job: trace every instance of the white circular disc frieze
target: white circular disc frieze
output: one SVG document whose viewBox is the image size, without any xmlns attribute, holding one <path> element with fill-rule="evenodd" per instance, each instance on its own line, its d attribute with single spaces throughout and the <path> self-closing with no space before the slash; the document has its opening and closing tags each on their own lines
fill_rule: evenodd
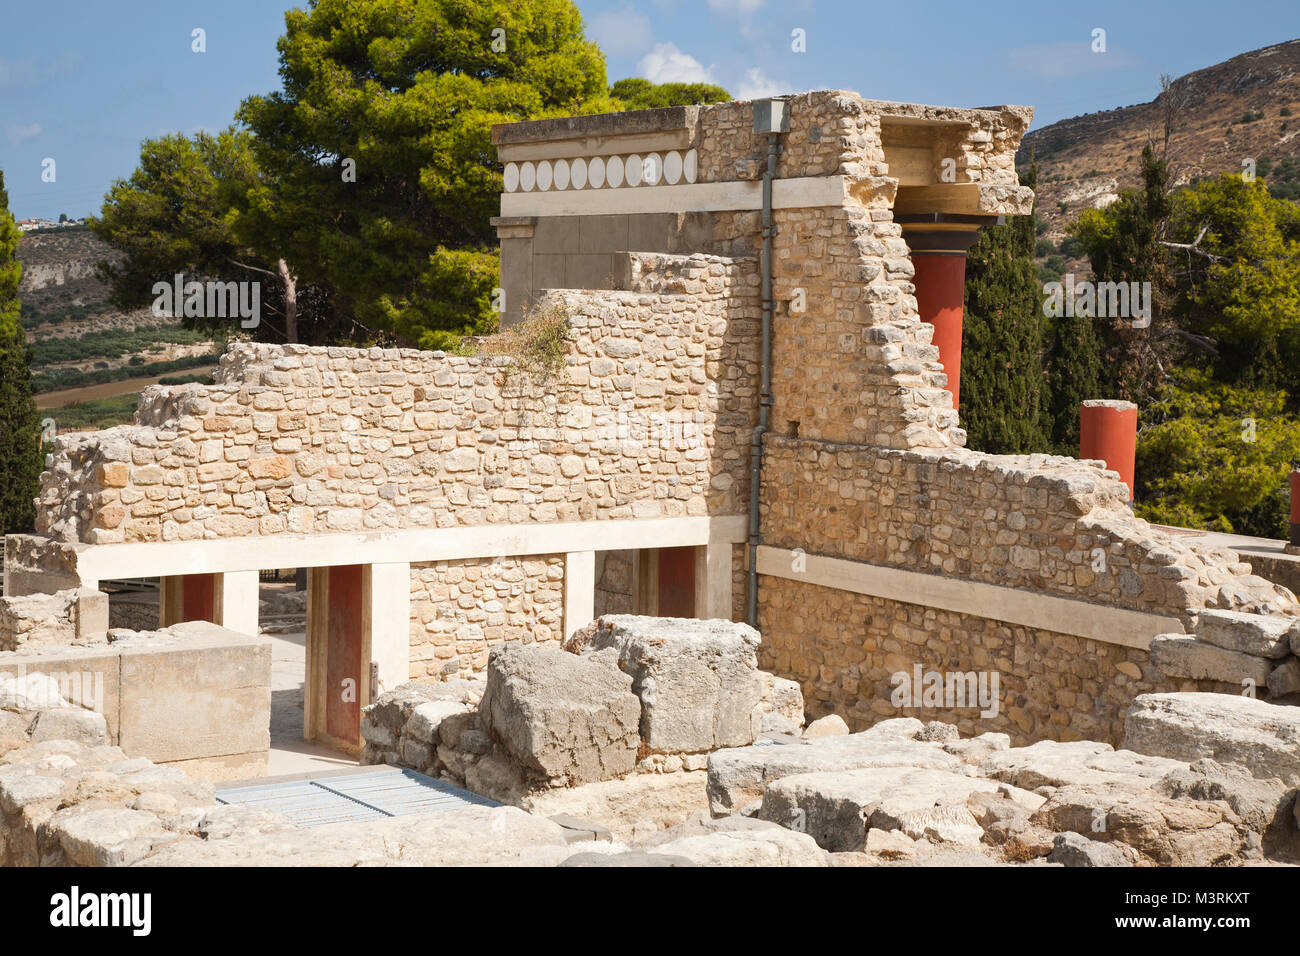
<svg viewBox="0 0 1300 956">
<path fill-rule="evenodd" d="M 604 160 L 600 157 L 593 157 L 588 164 L 588 180 L 593 188 L 600 188 L 604 185 L 605 179 L 605 165 Z"/>
<path fill-rule="evenodd" d="M 666 156 L 664 162 L 664 175 L 665 181 L 669 184 L 675 184 L 679 182 L 681 178 L 683 170 L 683 164 L 681 154 L 677 151 L 670 151 Z"/>
<path fill-rule="evenodd" d="M 536 182 L 536 171 L 532 162 L 524 162 L 520 168 L 519 176 L 521 188 L 526 192 L 532 190 Z"/>
<path fill-rule="evenodd" d="M 572 161 L 570 172 L 570 179 L 574 189 L 583 189 L 587 185 L 588 177 L 587 161 L 582 158 L 578 158 Z"/>
<path fill-rule="evenodd" d="M 618 188 L 623 184 L 624 174 L 624 162 L 622 158 L 618 156 L 611 156 L 606 162 L 605 174 L 607 182 L 611 188 Z"/>
<path fill-rule="evenodd" d="M 642 160 L 642 182 L 647 185 L 657 185 L 663 177 L 663 163 L 658 153 L 651 153 Z"/>
<path fill-rule="evenodd" d="M 512 192 L 516 191 L 519 185 L 519 169 L 516 163 L 512 162 L 505 165 L 503 174 L 504 188 L 506 192 Z"/>
<path fill-rule="evenodd" d="M 686 154 L 683 161 L 683 174 L 685 179 L 688 183 L 692 183 L 696 182 L 698 170 L 698 157 L 696 149 L 691 149 Z"/>
<path fill-rule="evenodd" d="M 570 181 L 570 168 L 567 160 L 561 159 L 554 162 L 554 185 L 556 190 L 564 190 L 568 188 Z"/>
<path fill-rule="evenodd" d="M 542 161 L 538 163 L 537 172 L 537 186 L 540 191 L 546 191 L 550 189 L 553 181 L 553 171 L 550 161 Z"/>
</svg>

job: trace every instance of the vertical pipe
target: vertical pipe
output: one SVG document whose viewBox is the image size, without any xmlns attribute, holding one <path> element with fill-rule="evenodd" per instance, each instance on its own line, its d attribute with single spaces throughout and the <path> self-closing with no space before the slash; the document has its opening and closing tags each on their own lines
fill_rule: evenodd
<svg viewBox="0 0 1300 956">
<path fill-rule="evenodd" d="M 1300 549 L 1300 468 L 1296 468 L 1291 472 L 1290 481 L 1290 545 L 1294 548 Z"/>
<path fill-rule="evenodd" d="M 773 313 L 772 282 L 772 183 L 776 175 L 779 144 L 779 133 L 768 132 L 767 164 L 762 181 L 762 242 L 760 263 L 762 308 L 759 422 L 753 433 L 751 445 L 751 467 L 748 548 L 747 624 L 757 628 L 757 603 L 758 575 L 756 566 L 757 548 L 761 542 L 760 525 L 760 505 L 761 473 L 764 437 L 769 426 L 770 410 L 773 403 L 771 384 L 772 318 Z"/>
</svg>

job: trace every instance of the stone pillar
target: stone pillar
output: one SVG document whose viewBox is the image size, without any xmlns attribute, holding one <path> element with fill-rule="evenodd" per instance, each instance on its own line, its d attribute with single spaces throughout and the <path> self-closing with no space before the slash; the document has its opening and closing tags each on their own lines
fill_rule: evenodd
<svg viewBox="0 0 1300 956">
<path fill-rule="evenodd" d="M 253 636 L 258 636 L 259 602 L 259 573 L 256 569 L 223 573 L 216 575 L 215 599 L 216 607 L 216 622 L 222 626 L 241 633 Z"/>
<path fill-rule="evenodd" d="M 702 573 L 702 579 L 696 584 L 696 616 L 705 619 L 718 619 L 731 620 L 733 615 L 733 544 L 728 541 L 710 541 L 704 548 L 703 559 L 696 564 Z"/>
<path fill-rule="evenodd" d="M 490 221 L 496 228 L 500 243 L 501 307 L 499 321 L 502 328 L 515 324 L 522 319 L 524 306 L 534 297 L 535 281 L 533 264 L 534 244 L 534 233 L 537 220 L 535 216 L 518 217 L 493 217 Z"/>
<path fill-rule="evenodd" d="M 387 563 L 367 566 L 365 577 L 365 599 L 371 661 L 377 668 L 378 692 L 389 690 L 409 680 L 410 638 L 410 563 Z M 372 699 L 368 692 L 362 697 L 368 704 Z"/>
<path fill-rule="evenodd" d="M 574 631 L 585 626 L 594 619 L 595 575 L 595 551 L 566 552 L 564 569 L 563 638 L 567 639 Z"/>
<path fill-rule="evenodd" d="M 937 348 L 948 379 L 947 386 L 952 395 L 954 409 L 958 408 L 960 389 L 962 332 L 965 270 L 967 252 L 977 239 L 980 226 L 997 222 L 999 217 L 930 213 L 897 214 L 896 219 L 903 227 L 903 236 L 909 247 L 914 268 L 913 284 L 920 318 L 934 327 L 933 343 Z"/>
<path fill-rule="evenodd" d="M 1129 490 L 1129 501 L 1133 500 L 1137 419 L 1137 406 L 1131 402 L 1108 400 L 1087 400 L 1081 404 L 1080 431 L 1080 459 L 1103 460 L 1109 469 L 1117 471 Z"/>
</svg>

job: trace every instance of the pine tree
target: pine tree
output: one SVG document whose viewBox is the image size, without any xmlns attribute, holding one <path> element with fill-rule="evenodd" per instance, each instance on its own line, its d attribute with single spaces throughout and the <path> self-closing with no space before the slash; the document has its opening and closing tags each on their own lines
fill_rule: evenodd
<svg viewBox="0 0 1300 956">
<path fill-rule="evenodd" d="M 34 499 L 38 492 L 42 458 L 39 417 L 31 393 L 29 353 L 19 315 L 18 289 L 22 268 L 16 254 L 21 233 L 8 209 L 8 198 L 3 175 L 0 171 L 0 534 L 30 532 L 34 522 Z"/>
<path fill-rule="evenodd" d="M 1151 312 L 1144 323 L 1135 323 L 1132 316 L 1098 316 L 1093 323 L 1100 340 L 1103 363 L 1102 394 L 1089 397 L 1125 399 L 1144 407 L 1152 402 L 1164 379 L 1175 341 L 1169 334 L 1171 323 L 1167 307 L 1171 279 L 1166 248 L 1162 245 L 1171 212 L 1170 175 L 1167 161 L 1148 144 L 1141 155 L 1141 188 L 1122 190 L 1115 203 L 1083 213 L 1072 230 L 1088 255 L 1095 282 L 1112 282 L 1149 284 Z"/>
<path fill-rule="evenodd" d="M 966 270 L 960 412 L 970 448 L 991 453 L 1023 453 L 1047 450 L 1050 432 L 1043 419 L 1043 332 L 1042 295 L 1034 259 L 1036 215 L 1014 217 L 1008 224 L 987 227 L 968 255 Z M 1032 188 L 1037 182 L 1037 163 L 1020 180 Z"/>
</svg>

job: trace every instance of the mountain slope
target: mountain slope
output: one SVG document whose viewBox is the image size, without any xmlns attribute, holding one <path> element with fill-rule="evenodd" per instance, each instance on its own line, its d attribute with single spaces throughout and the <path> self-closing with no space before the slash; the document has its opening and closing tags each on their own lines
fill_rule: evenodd
<svg viewBox="0 0 1300 956">
<path fill-rule="evenodd" d="M 1038 213 L 1049 225 L 1049 235 L 1059 235 L 1085 208 L 1102 206 L 1115 199 L 1119 189 L 1137 184 L 1138 158 L 1149 137 L 1161 140 L 1167 109 L 1176 107 L 1177 115 L 1169 153 L 1176 183 L 1185 184 L 1197 178 L 1224 172 L 1241 172 L 1243 159 L 1264 160 L 1261 171 L 1271 168 L 1267 180 L 1272 187 L 1300 162 L 1300 43 L 1298 39 L 1246 53 L 1219 64 L 1181 76 L 1152 102 L 1074 117 L 1027 133 L 1016 160 L 1024 168 L 1033 152 L 1040 164 Z"/>
</svg>

